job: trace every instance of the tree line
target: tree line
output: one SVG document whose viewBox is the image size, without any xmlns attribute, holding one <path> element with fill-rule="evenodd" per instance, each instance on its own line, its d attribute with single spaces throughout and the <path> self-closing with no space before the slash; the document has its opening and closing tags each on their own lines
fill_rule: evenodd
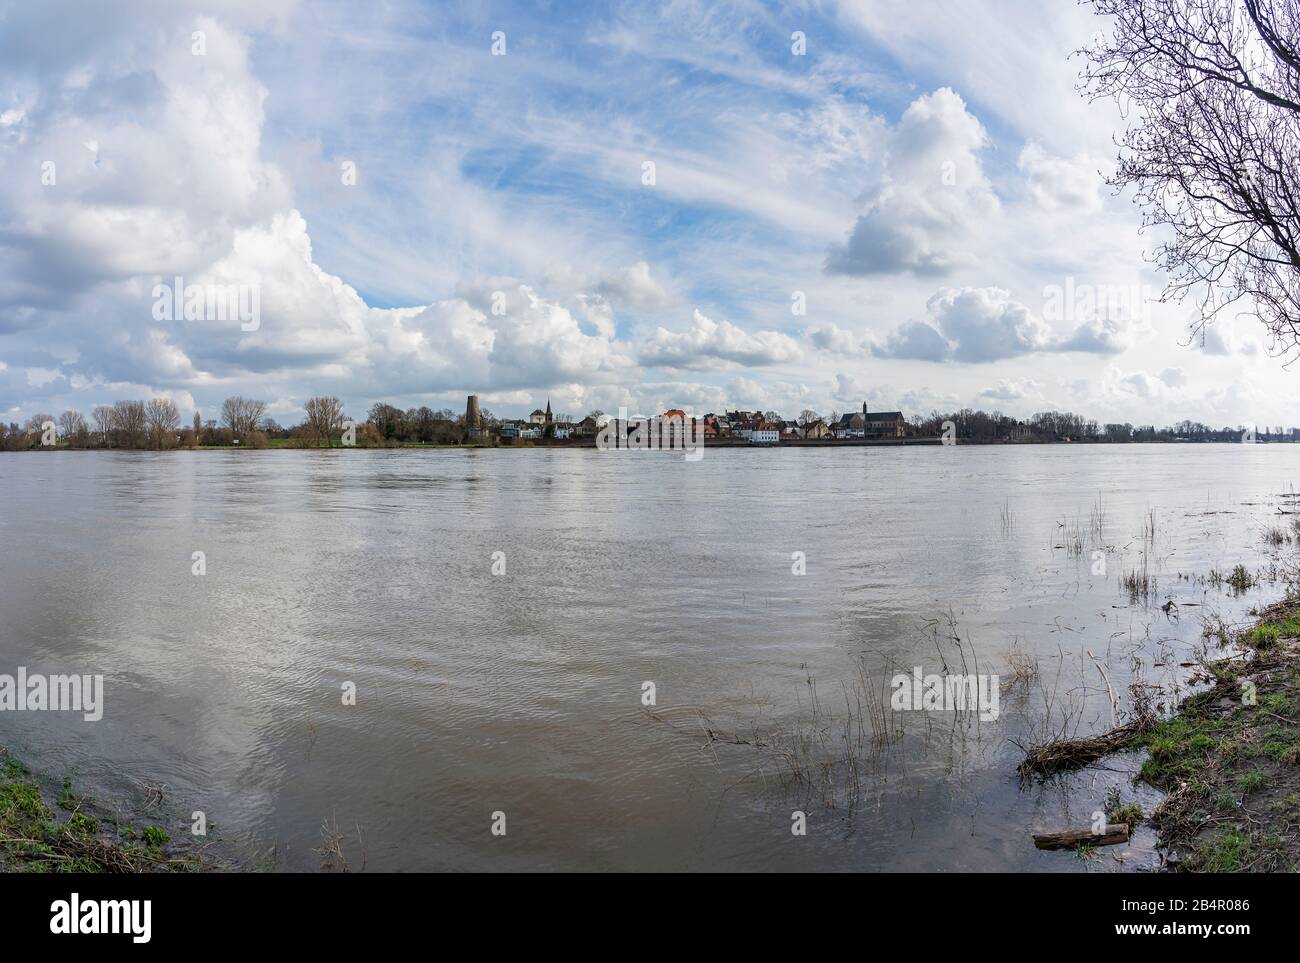
<svg viewBox="0 0 1300 963">
<path fill-rule="evenodd" d="M 456 444 L 464 439 L 464 417 L 448 409 L 434 410 L 426 406 L 404 410 L 380 401 L 371 407 L 366 421 L 357 424 L 345 413 L 343 404 L 336 396 L 314 396 L 305 403 L 301 423 L 285 428 L 269 415 L 266 401 L 235 395 L 224 400 L 216 418 L 205 420 L 197 410 L 191 422 L 183 425 L 176 403 L 168 398 L 121 401 L 93 408 L 89 419 L 73 409 L 60 414 L 38 413 L 21 423 L 0 424 L 0 450 L 12 451 L 48 447 L 50 441 L 69 448 L 164 450 L 178 448 L 215 447 L 268 448 L 274 438 L 283 441 L 286 447 L 330 447 L 343 444 L 346 431 L 352 430 L 351 442 L 360 447 L 378 447 L 403 443 Z M 485 408 L 480 414 L 484 425 L 498 424 L 498 419 Z"/>
<path fill-rule="evenodd" d="M 933 411 L 925 416 L 918 415 L 908 419 L 907 431 L 910 436 L 920 438 L 943 437 L 950 423 L 957 440 L 973 443 L 1020 442 L 1170 442 L 1184 440 L 1194 442 L 1240 442 L 1247 426 L 1215 428 L 1192 420 L 1182 420 L 1170 426 L 1136 425 L 1129 423 L 1102 423 L 1082 415 L 1065 411 L 1042 411 L 1022 420 L 1001 413 L 964 408 L 948 412 Z M 1277 427 L 1257 429 L 1255 439 L 1262 441 L 1295 441 L 1289 428 Z M 805 427 L 823 419 L 815 410 L 805 409 L 796 420 Z M 839 413 L 832 411 L 825 420 L 828 425 L 839 421 Z M 767 412 L 765 417 L 772 421 L 780 421 L 775 412 Z"/>
<path fill-rule="evenodd" d="M 360 447 L 380 447 L 404 444 L 460 444 L 465 438 L 464 416 L 448 409 L 434 410 L 426 406 L 404 410 L 380 401 L 371 406 L 366 420 L 357 424 L 345 413 L 343 403 L 335 396 L 316 396 L 305 402 L 302 422 L 286 428 L 269 416 L 267 402 L 235 395 L 221 403 L 217 418 L 205 420 L 196 411 L 191 423 L 183 425 L 175 402 L 167 398 L 124 401 L 93 407 L 89 420 L 73 409 L 56 416 L 38 413 L 22 424 L 0 425 L 0 449 L 10 451 L 46 447 L 53 443 L 70 448 L 165 449 L 207 447 L 267 448 L 275 438 L 288 447 L 331 447 L 347 443 Z M 1043 411 L 1023 420 L 1000 413 L 965 408 L 946 413 L 936 411 L 909 419 L 908 435 L 923 438 L 943 437 L 951 424 L 957 440 L 970 443 L 1022 442 L 1234 442 L 1242 440 L 1246 426 L 1216 428 L 1186 419 L 1168 427 L 1100 422 L 1071 412 Z M 1295 440 L 1289 429 L 1279 427 L 1258 429 L 1254 437 L 1261 441 Z M 804 426 L 821 419 L 815 411 L 803 410 L 798 419 Z M 484 428 L 500 421 L 486 408 L 480 414 Z M 773 410 L 764 416 L 774 423 L 783 421 Z"/>
<path fill-rule="evenodd" d="M 925 417 L 913 417 L 910 422 L 910 432 L 919 437 L 943 436 L 946 422 L 953 424 L 957 440 L 984 443 L 1003 441 L 1054 442 L 1062 441 L 1112 443 L 1139 442 L 1240 442 L 1249 428 L 1243 425 L 1216 428 L 1190 420 L 1182 420 L 1170 426 L 1109 422 L 1104 424 L 1082 415 L 1061 411 L 1043 411 L 1022 420 L 1007 416 L 997 411 L 990 413 L 966 408 L 947 413 L 933 412 Z M 1260 441 L 1295 441 L 1289 429 L 1277 426 L 1257 429 L 1254 437 Z"/>
<path fill-rule="evenodd" d="M 208 446 L 269 447 L 272 439 L 287 439 L 290 444 L 302 447 L 339 445 L 348 420 L 340 400 L 332 396 L 313 397 L 305 403 L 302 423 L 286 429 L 267 414 L 267 402 L 235 395 L 224 400 L 216 418 L 205 420 L 197 410 L 191 422 L 183 425 L 176 403 L 171 399 L 125 400 L 93 407 L 89 420 L 78 411 L 68 410 L 57 416 L 39 412 L 22 423 L 0 424 L 0 450 L 14 451 L 51 446 L 51 442 L 69 448 L 162 450 Z"/>
</svg>

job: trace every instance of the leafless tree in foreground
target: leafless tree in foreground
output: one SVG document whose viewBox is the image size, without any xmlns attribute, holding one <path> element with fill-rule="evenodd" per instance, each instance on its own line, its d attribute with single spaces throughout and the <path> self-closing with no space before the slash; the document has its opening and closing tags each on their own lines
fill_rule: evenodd
<svg viewBox="0 0 1300 963">
<path fill-rule="evenodd" d="M 1170 275 L 1163 300 L 1180 301 L 1191 293 L 1201 310 L 1192 330 L 1197 334 L 1232 304 L 1268 327 L 1277 353 L 1300 354 L 1300 73 L 1300 5 L 1294 0 L 1080 0 L 1110 19 L 1108 32 L 1082 53 L 1087 59 L 1082 88 L 1092 99 L 1115 98 L 1132 122 L 1119 139 L 1119 165 L 1110 182 L 1116 188 L 1134 187 L 1145 225 L 1172 228 L 1172 239 L 1156 247 L 1156 262 Z"/>
</svg>

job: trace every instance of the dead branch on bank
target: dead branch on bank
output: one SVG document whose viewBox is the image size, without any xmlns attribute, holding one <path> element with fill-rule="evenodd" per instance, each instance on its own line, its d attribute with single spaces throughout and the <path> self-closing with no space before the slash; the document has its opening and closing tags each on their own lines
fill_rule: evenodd
<svg viewBox="0 0 1300 963">
<path fill-rule="evenodd" d="M 1133 717 L 1126 723 L 1094 736 L 1052 740 L 1030 748 L 1017 770 L 1023 781 L 1035 776 L 1044 777 L 1058 773 L 1082 768 L 1109 754 L 1129 748 L 1141 736 L 1151 731 L 1157 719 L 1148 687 L 1140 683 L 1129 686 L 1134 708 Z"/>
</svg>

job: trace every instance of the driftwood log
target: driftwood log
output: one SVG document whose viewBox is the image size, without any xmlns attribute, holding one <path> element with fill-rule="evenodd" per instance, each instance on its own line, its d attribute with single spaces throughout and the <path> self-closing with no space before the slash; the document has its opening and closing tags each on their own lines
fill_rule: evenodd
<svg viewBox="0 0 1300 963">
<path fill-rule="evenodd" d="M 1129 842 L 1130 828 L 1127 823 L 1106 824 L 1101 834 L 1088 829 L 1037 834 L 1033 835 L 1035 846 L 1039 849 L 1051 850 L 1055 849 L 1074 848 L 1082 845 L 1102 846 Z"/>
</svg>

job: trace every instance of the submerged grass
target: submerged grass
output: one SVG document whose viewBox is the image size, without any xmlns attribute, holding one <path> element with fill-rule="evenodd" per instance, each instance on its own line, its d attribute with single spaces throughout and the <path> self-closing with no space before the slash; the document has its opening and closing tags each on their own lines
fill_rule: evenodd
<svg viewBox="0 0 1300 963">
<path fill-rule="evenodd" d="M 168 851 L 169 835 L 161 826 L 130 824 L 103 812 L 94 815 L 94 801 L 74 794 L 71 778 L 65 778 L 56 798 L 57 809 L 48 804 L 39 779 L 23 764 L 0 747 L 0 872 L 133 873 L 200 870 L 212 867 L 200 854 Z M 68 812 L 66 819 L 60 817 L 59 810 Z"/>
<path fill-rule="evenodd" d="M 729 747 L 746 747 L 738 757 L 753 764 L 748 775 L 768 789 L 777 788 L 799 800 L 852 816 L 900 769 L 902 748 L 908 740 L 943 741 L 959 759 L 968 742 L 979 741 L 979 712 L 956 709 L 912 713 L 896 711 L 891 705 L 895 676 L 907 670 L 875 651 L 856 655 L 854 673 L 826 694 L 804 664 L 795 709 L 776 718 L 735 719 L 729 726 L 716 723 L 702 708 L 693 706 L 642 708 L 640 716 L 702 741 L 699 748 L 718 757 Z M 977 674 L 980 670 L 972 640 L 963 637 L 953 612 L 927 621 L 924 630 L 935 649 L 936 665 L 948 673 Z M 1020 653 L 1011 653 L 1012 671 L 1004 687 L 1028 686 L 1037 674 L 1037 664 Z"/>
<path fill-rule="evenodd" d="M 1242 565 L 1238 563 L 1229 574 L 1216 569 L 1212 570 L 1206 579 L 1209 583 L 1215 585 L 1226 585 L 1237 594 L 1241 594 L 1259 583 L 1259 579 Z"/>
<path fill-rule="evenodd" d="M 1262 537 L 1265 543 L 1273 547 L 1280 547 L 1286 545 L 1291 541 L 1291 537 L 1284 529 L 1274 526 L 1264 530 Z"/>
<path fill-rule="evenodd" d="M 1131 831 L 1141 824 L 1145 817 L 1144 813 L 1140 805 L 1135 802 L 1123 803 L 1118 786 L 1113 786 L 1108 790 L 1105 802 L 1105 814 L 1108 823 L 1124 823 L 1128 825 Z"/>
<path fill-rule="evenodd" d="M 1141 561 L 1139 567 L 1132 571 L 1124 571 L 1120 577 L 1120 586 L 1128 596 L 1131 604 L 1150 601 L 1151 597 L 1158 594 L 1158 587 L 1156 579 L 1149 572 L 1147 551 L 1143 550 L 1140 556 Z"/>
</svg>

